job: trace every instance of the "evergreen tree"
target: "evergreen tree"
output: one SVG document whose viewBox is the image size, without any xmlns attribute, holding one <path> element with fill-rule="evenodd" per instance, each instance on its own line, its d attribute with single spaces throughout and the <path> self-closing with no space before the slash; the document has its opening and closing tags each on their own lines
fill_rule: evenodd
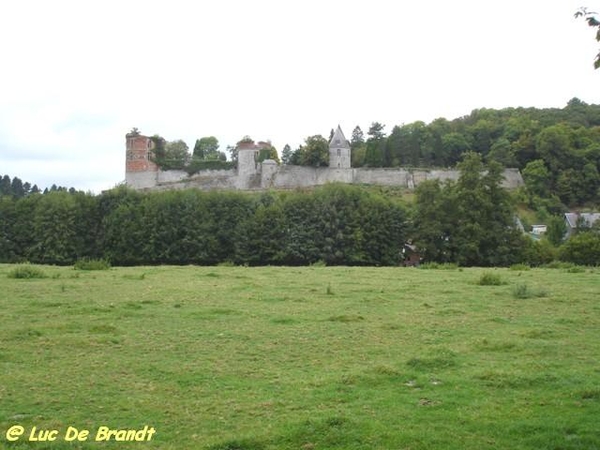
<svg viewBox="0 0 600 450">
<path fill-rule="evenodd" d="M 386 142 L 384 130 L 384 126 L 378 122 L 373 122 L 368 132 L 369 137 L 367 140 L 366 146 L 365 165 L 372 167 L 379 167 L 383 166 L 386 159 Z"/>
<path fill-rule="evenodd" d="M 22 180 L 19 178 L 15 176 L 12 180 L 11 185 L 11 192 L 13 197 L 18 198 L 16 199 L 23 198 L 25 195 L 25 191 Z"/>
<path fill-rule="evenodd" d="M 361 129 L 358 125 L 353 129 L 350 144 L 351 148 L 353 151 L 361 146 L 365 143 L 364 134 Z"/>
<path fill-rule="evenodd" d="M 9 196 L 13 194 L 12 187 L 11 179 L 8 175 L 4 175 L 1 180 L 0 183 L 0 195 L 4 195 Z"/>
<path fill-rule="evenodd" d="M 281 159 L 282 163 L 286 165 L 290 163 L 292 156 L 292 152 L 291 147 L 287 144 L 286 144 L 283 149 Z"/>
</svg>

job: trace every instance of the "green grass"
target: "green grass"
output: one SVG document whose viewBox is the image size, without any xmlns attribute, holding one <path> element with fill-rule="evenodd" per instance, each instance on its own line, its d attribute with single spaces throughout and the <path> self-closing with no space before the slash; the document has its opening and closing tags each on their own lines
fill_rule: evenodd
<svg viewBox="0 0 600 450">
<path fill-rule="evenodd" d="M 561 269 L 494 270 L 504 284 L 480 286 L 478 282 L 489 269 L 425 270 L 398 268 L 304 267 L 300 268 L 188 267 L 115 268 L 90 272 L 44 266 L 45 279 L 14 279 L 7 276 L 16 266 L 0 265 L 0 311 L 0 449 L 259 449 L 587 449 L 600 448 L 598 421 L 600 414 L 600 301 L 600 268 L 572 273 Z M 141 430 L 147 424 L 157 430 L 151 443 L 115 442 L 6 442 L 5 434 L 12 425 L 65 431 L 68 426 L 94 431 L 101 426 Z M 526 301 L 518 295 L 525 288 Z"/>
</svg>

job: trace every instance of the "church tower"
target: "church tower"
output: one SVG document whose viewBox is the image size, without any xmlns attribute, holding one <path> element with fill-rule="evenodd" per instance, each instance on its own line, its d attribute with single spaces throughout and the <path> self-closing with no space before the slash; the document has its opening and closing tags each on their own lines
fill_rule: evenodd
<svg viewBox="0 0 600 450">
<path fill-rule="evenodd" d="M 329 167 L 337 169 L 338 168 L 347 169 L 351 167 L 351 151 L 349 143 L 346 139 L 339 124 L 329 144 Z"/>
</svg>

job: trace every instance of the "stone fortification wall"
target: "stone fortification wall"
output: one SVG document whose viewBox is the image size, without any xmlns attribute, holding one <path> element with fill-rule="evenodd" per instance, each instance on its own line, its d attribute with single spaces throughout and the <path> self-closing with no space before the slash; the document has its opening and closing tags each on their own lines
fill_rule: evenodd
<svg viewBox="0 0 600 450">
<path fill-rule="evenodd" d="M 158 177 L 158 171 L 148 171 L 146 172 L 126 172 L 126 184 L 131 187 L 138 190 L 151 189 L 156 187 L 158 183 L 157 179 Z"/>
<path fill-rule="evenodd" d="M 210 190 L 245 189 L 245 183 L 240 183 L 241 179 L 234 168 L 228 170 L 206 170 L 190 176 L 184 171 L 159 171 L 158 176 L 158 181 L 153 190 L 164 190 L 175 189 L 196 188 L 204 190 Z"/>
<path fill-rule="evenodd" d="M 335 182 L 350 184 L 365 184 L 403 187 L 409 189 L 413 189 L 424 181 L 436 179 L 445 182 L 451 180 L 456 182 L 461 174 L 456 170 L 409 170 L 401 168 L 357 168 L 345 169 L 317 168 L 301 166 L 279 166 L 273 161 L 268 160 L 258 165 L 256 172 L 244 172 L 240 175 L 235 169 L 225 170 L 207 170 L 191 176 L 183 171 L 140 172 L 127 175 L 127 184 L 137 189 L 156 190 L 195 188 L 206 190 L 250 190 L 307 188 Z M 503 187 L 513 189 L 523 185 L 523 180 L 518 169 L 505 169 Z"/>
<path fill-rule="evenodd" d="M 363 168 L 345 169 L 315 168 L 299 166 L 282 166 L 275 169 L 270 165 L 267 174 L 263 165 L 261 189 L 274 188 L 303 188 L 337 182 L 349 184 L 366 184 L 404 187 L 408 189 L 413 189 L 423 181 L 437 179 L 443 182 L 450 181 L 457 181 L 461 173 L 457 170 L 410 170 L 399 168 Z M 505 174 L 504 187 L 513 189 L 523 185 L 523 181 L 520 172 L 516 169 L 506 169 Z"/>
<path fill-rule="evenodd" d="M 150 190 L 182 189 L 191 187 L 206 190 L 226 189 L 235 190 L 288 189 L 313 187 L 330 183 L 363 184 L 404 187 L 411 190 L 424 181 L 437 179 L 443 182 L 451 180 L 455 181 L 459 179 L 460 173 L 456 170 L 438 170 L 395 168 L 350 168 L 350 147 L 339 126 L 330 144 L 330 157 L 333 166 L 316 168 L 303 166 L 279 165 L 273 160 L 258 161 L 260 150 L 271 145 L 265 142 L 254 143 L 250 141 L 238 143 L 238 168 L 227 170 L 205 170 L 190 176 L 184 171 L 172 170 L 163 172 L 153 161 L 154 144 L 151 138 L 133 132 L 126 135 L 126 183 L 135 189 Z M 514 189 L 524 185 L 519 169 L 505 169 L 503 187 Z"/>
</svg>

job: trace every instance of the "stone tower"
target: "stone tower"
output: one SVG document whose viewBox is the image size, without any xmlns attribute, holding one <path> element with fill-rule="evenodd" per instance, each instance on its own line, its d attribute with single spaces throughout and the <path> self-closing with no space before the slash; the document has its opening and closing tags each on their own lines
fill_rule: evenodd
<svg viewBox="0 0 600 450">
<path fill-rule="evenodd" d="M 238 153 L 238 174 L 241 176 L 249 176 L 257 173 L 259 165 L 258 162 L 259 147 L 253 142 L 240 142 L 237 147 Z"/>
<path fill-rule="evenodd" d="M 350 146 L 343 133 L 339 124 L 329 144 L 329 168 L 340 168 L 347 169 L 351 167 L 351 151 Z"/>
<path fill-rule="evenodd" d="M 151 159 L 153 143 L 149 137 L 141 135 L 136 129 L 126 135 L 126 184 L 137 189 L 149 188 L 155 186 L 157 181 L 158 167 Z"/>
</svg>

